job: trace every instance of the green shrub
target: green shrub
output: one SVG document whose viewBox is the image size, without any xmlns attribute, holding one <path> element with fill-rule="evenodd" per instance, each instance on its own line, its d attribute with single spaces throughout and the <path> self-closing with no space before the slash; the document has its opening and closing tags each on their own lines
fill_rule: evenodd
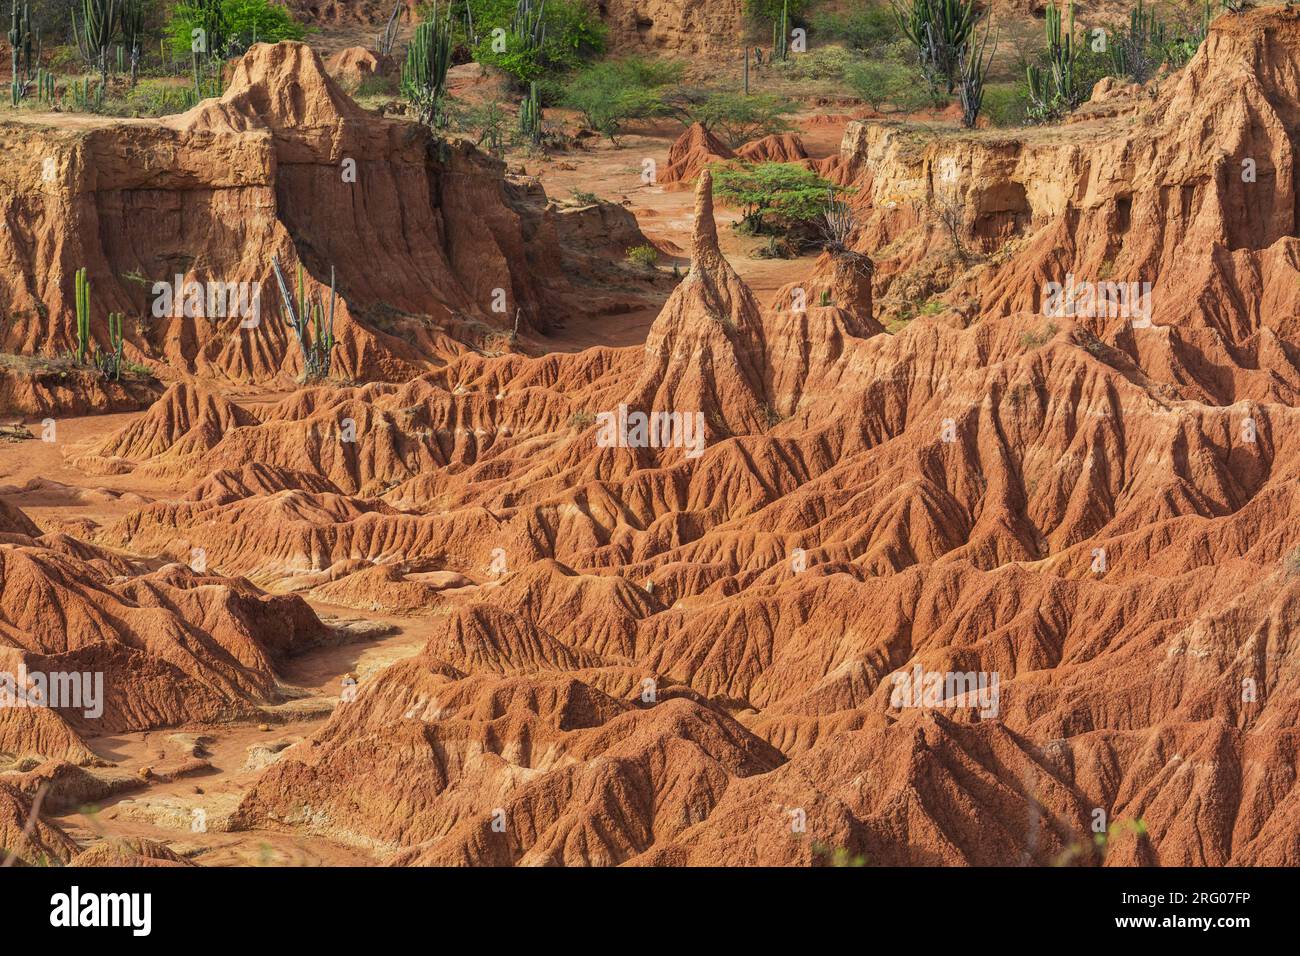
<svg viewBox="0 0 1300 956">
<path fill-rule="evenodd" d="M 1042 347 L 1056 335 L 1058 329 L 1055 323 L 1049 322 L 1044 327 L 1040 334 L 1025 332 L 1020 335 L 1020 346 L 1027 351 Z"/>
<path fill-rule="evenodd" d="M 847 71 L 858 61 L 853 53 L 841 46 L 827 45 L 816 47 L 805 53 L 791 55 L 788 59 L 778 65 L 786 78 L 792 80 L 826 80 L 843 81 Z"/>
<path fill-rule="evenodd" d="M 273 43 L 283 40 L 302 40 L 306 34 L 305 28 L 294 20 L 287 7 L 272 4 L 267 0 L 220 0 L 220 31 L 216 37 L 209 37 L 211 52 L 222 57 L 242 52 L 250 47 L 254 41 Z M 188 59 L 191 50 L 192 30 L 205 25 L 207 17 L 203 4 L 197 0 L 183 0 L 173 9 L 166 26 L 166 33 L 174 54 L 179 58 Z"/>
<path fill-rule="evenodd" d="M 628 261 L 635 265 L 653 272 L 657 267 L 659 252 L 653 245 L 644 244 L 628 249 L 627 254 Z"/>
<path fill-rule="evenodd" d="M 882 111 L 886 105 L 903 112 L 915 112 L 937 105 L 931 88 L 916 77 L 914 71 L 896 61 L 887 59 L 868 61 L 854 65 L 846 73 L 846 83 L 852 91 L 877 111 Z"/>
<path fill-rule="evenodd" d="M 902 36 L 888 3 L 871 2 L 861 9 L 845 13 L 829 11 L 818 11 L 812 15 L 810 26 L 813 38 L 819 43 L 830 41 L 843 42 L 855 49 L 878 55 Z"/>
<path fill-rule="evenodd" d="M 750 19 L 766 25 L 779 22 L 783 15 L 783 10 L 788 12 L 791 23 L 801 19 L 808 9 L 813 4 L 813 0 L 746 0 L 745 5 L 746 14 Z"/>
<path fill-rule="evenodd" d="M 1027 84 L 1023 81 L 1019 83 L 1005 83 L 991 84 L 985 89 L 982 114 L 994 127 L 1006 127 L 1024 125 L 1028 120 L 1027 111 L 1030 105 Z"/>
<path fill-rule="evenodd" d="M 183 87 L 164 81 L 146 79 L 141 81 L 125 95 L 123 114 L 140 117 L 156 117 L 184 112 L 193 103 L 188 95 L 193 91 L 189 86 Z"/>
<path fill-rule="evenodd" d="M 715 193 L 721 201 L 740 207 L 743 211 L 744 224 L 751 233 L 760 233 L 767 225 L 768 216 L 774 217 L 786 226 L 816 220 L 824 214 L 833 185 L 806 167 L 792 163 L 758 163 L 738 167 L 718 166 L 713 171 Z"/>
<path fill-rule="evenodd" d="M 518 0 L 470 0 L 478 42 L 473 49 L 473 57 L 477 62 L 497 67 L 511 77 L 517 87 L 522 88 L 534 80 L 576 68 L 604 51 L 606 34 L 605 27 L 593 9 L 580 0 L 546 0 L 543 12 L 545 35 L 541 48 L 535 49 L 515 36 L 510 29 Z M 505 30 L 504 50 L 497 50 L 492 32 L 497 26 Z M 456 19 L 456 9 L 463 10 L 463 5 L 457 4 L 452 15 Z M 457 28 L 463 31 L 463 12 Z"/>
<path fill-rule="evenodd" d="M 613 142 L 626 121 L 664 114 L 667 110 L 661 90 L 678 80 L 682 71 L 681 65 L 633 58 L 626 60 L 597 63 L 578 72 L 567 85 L 560 104 L 579 112 L 588 127 L 605 135 Z"/>
</svg>

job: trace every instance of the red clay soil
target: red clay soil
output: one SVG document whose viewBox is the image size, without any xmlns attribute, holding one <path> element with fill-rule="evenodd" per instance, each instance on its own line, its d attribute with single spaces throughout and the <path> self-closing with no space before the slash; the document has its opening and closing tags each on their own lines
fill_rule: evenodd
<svg viewBox="0 0 1300 956">
<path fill-rule="evenodd" d="M 176 343 L 168 356 L 188 368 L 150 408 L 60 446 L 61 468 L 89 486 L 142 489 L 140 501 L 86 501 L 61 517 L 38 505 L 42 484 L 0 488 L 0 645 L 10 659 L 106 670 L 111 737 L 60 711 L 0 713 L 0 841 L 12 840 L 44 780 L 61 808 L 80 792 L 105 792 L 107 838 L 62 808 L 23 845 L 24 860 L 234 863 L 254 840 L 288 860 L 416 865 L 820 865 L 843 851 L 875 865 L 1295 865 L 1300 862 L 1295 618 L 1300 611 L 1300 439 L 1294 426 L 1300 376 L 1300 240 L 1295 239 L 1300 15 L 1277 8 L 1218 19 L 1194 60 L 1125 113 L 1089 114 L 1048 130 L 956 132 L 874 121 L 851 123 L 828 169 L 854 187 L 855 230 L 768 295 L 756 295 L 719 231 L 709 170 L 696 161 L 688 270 L 638 344 L 529 355 L 429 337 L 394 345 L 364 317 L 382 279 L 395 305 L 427 311 L 431 287 L 462 311 L 478 308 L 479 270 L 514 289 L 539 334 L 567 288 L 553 242 L 505 199 L 500 170 L 465 147 L 435 160 L 396 123 L 360 114 L 297 45 L 254 50 L 227 95 L 180 118 L 171 134 L 225 151 L 226 202 L 248 204 L 218 249 L 249 268 L 310 223 L 309 272 L 335 260 L 346 275 L 343 359 L 357 384 L 326 382 L 254 403 L 225 387 L 243 371 L 291 373 L 291 350 Z M 1151 316 L 1044 312 L 1044 287 L 1073 280 L 1152 282 Z M 331 168 L 306 161 L 366 144 L 365 204 L 338 201 Z M 879 319 L 928 270 L 950 281 L 891 335 Z M 956 196 L 961 256 L 932 210 Z M 637 432 L 634 415 L 674 413 L 683 427 Z M 384 218 L 408 189 L 421 198 L 401 224 Z M 720 153 L 696 130 L 682 162 Z M 144 247 L 104 249 L 120 272 Z M 193 759 L 212 765 L 212 783 L 192 787 Z M 193 810 L 204 809 L 211 833 L 188 831 Z M 1241 158 L 1256 159 L 1258 180 L 1241 181 Z M 367 263 L 344 247 L 367 236 Z M 181 728 L 166 746 L 142 735 Z M 200 547 L 206 571 L 183 565 Z"/>
</svg>

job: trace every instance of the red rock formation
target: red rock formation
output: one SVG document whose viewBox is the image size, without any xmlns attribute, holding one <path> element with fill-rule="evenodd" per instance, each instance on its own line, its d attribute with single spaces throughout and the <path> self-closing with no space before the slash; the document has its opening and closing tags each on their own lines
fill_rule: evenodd
<svg viewBox="0 0 1300 956">
<path fill-rule="evenodd" d="M 701 171 L 714 164 L 734 158 L 736 154 L 700 123 L 693 123 L 671 146 L 668 155 L 668 164 L 658 173 L 657 182 L 666 186 L 679 185 L 694 185 Z"/>
<path fill-rule="evenodd" d="M 258 44 L 239 62 L 223 96 L 158 123 L 99 121 L 68 131 L 17 123 L 0 132 L 9 163 L 0 172 L 0 212 L 11 226 L 0 234 L 0 312 L 15 317 L 0 333 L 0 349 L 21 354 L 60 352 L 74 345 L 72 277 L 84 265 L 92 286 L 92 333 L 105 343 L 108 312 L 126 313 L 127 355 L 151 363 L 160 375 L 256 382 L 301 375 L 301 358 L 281 315 L 270 259 L 277 254 L 292 278 L 297 262 L 305 265 L 308 289 L 327 296 L 331 265 L 337 274 L 335 376 L 403 380 L 482 340 L 482 328 L 507 328 L 546 330 L 552 316 L 594 305 L 570 286 L 553 216 L 541 191 L 505 181 L 502 165 L 462 143 L 443 144 L 407 122 L 378 117 L 357 107 L 327 75 L 317 53 L 301 43 Z M 244 289 L 247 307 L 237 316 L 182 315 L 187 283 L 198 281 Z M 172 311 L 154 319 L 154 282 L 178 287 Z M 250 306 L 260 289 L 260 313 Z"/>
</svg>

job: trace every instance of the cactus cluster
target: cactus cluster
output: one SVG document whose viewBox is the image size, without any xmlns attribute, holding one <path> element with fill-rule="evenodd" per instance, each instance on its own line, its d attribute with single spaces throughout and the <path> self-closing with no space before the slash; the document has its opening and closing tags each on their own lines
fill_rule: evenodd
<svg viewBox="0 0 1300 956">
<path fill-rule="evenodd" d="M 34 76 L 34 67 L 39 70 L 40 52 L 39 36 L 33 33 L 31 22 L 30 6 L 27 0 L 11 0 L 11 27 L 7 34 L 11 49 L 11 103 L 15 106 L 26 96 L 27 90 Z"/>
<path fill-rule="evenodd" d="M 902 33 L 915 49 L 921 71 L 932 89 L 946 88 L 948 94 L 955 93 L 981 11 L 974 0 L 909 0 L 891 0 L 894 18 Z"/>
<path fill-rule="evenodd" d="M 431 17 L 418 26 L 407 50 L 406 62 L 402 69 L 401 90 L 422 123 L 433 124 L 439 115 L 452 53 L 452 27 L 450 19 L 451 5 L 447 9 L 448 17 L 439 17 L 436 0 Z"/>
<path fill-rule="evenodd" d="M 123 354 L 124 338 L 122 333 L 123 317 L 122 313 L 110 313 L 108 317 L 108 325 L 110 345 L 109 351 L 102 353 L 96 345 L 94 363 L 103 375 L 114 380 L 120 380 L 123 363 Z"/>
<path fill-rule="evenodd" d="M 36 79 L 37 93 L 37 100 L 51 106 L 55 104 L 55 74 L 38 67 Z"/>
<path fill-rule="evenodd" d="M 297 266 L 297 297 L 291 296 L 286 280 L 277 257 L 273 257 L 272 263 L 285 312 L 286 323 L 293 329 L 302 354 L 306 380 L 312 380 L 327 376 L 330 372 L 333 350 L 336 343 L 333 330 L 336 297 L 334 267 L 330 271 L 330 298 L 327 312 L 318 294 L 315 298 L 306 292 L 302 265 Z"/>
<path fill-rule="evenodd" d="M 108 71 L 108 52 L 112 44 L 117 26 L 119 0 L 81 0 L 81 18 L 78 22 L 76 2 L 71 9 L 73 31 L 81 54 L 89 65 L 100 73 L 102 83 L 106 82 Z"/>
<path fill-rule="evenodd" d="M 75 275 L 76 342 L 75 360 L 78 365 L 91 365 L 107 378 L 119 381 L 124 364 L 124 341 L 123 328 L 124 316 L 120 313 L 109 313 L 108 318 L 109 350 L 104 352 L 93 340 L 90 317 L 90 305 L 91 285 L 87 277 L 87 270 L 82 266 Z"/>
<path fill-rule="evenodd" d="M 788 46 L 790 29 L 789 24 L 788 0 L 783 0 L 782 12 L 780 20 L 773 23 L 773 59 L 785 62 L 788 58 Z"/>
<path fill-rule="evenodd" d="M 103 108 L 106 82 L 102 81 L 96 85 L 88 78 L 71 81 L 68 87 L 74 107 L 80 112 L 98 112 Z"/>
<path fill-rule="evenodd" d="M 519 117 L 519 125 L 521 133 L 534 145 L 540 145 L 543 131 L 542 112 L 537 82 L 533 80 L 530 84 L 530 90 L 521 103 Z"/>
<path fill-rule="evenodd" d="M 536 4 L 531 0 L 519 0 L 511 22 L 511 34 L 514 38 L 519 49 L 524 52 L 535 53 L 541 50 L 545 42 L 546 28 L 544 16 L 545 0 L 541 0 Z"/>
<path fill-rule="evenodd" d="M 1082 100 L 1082 91 L 1078 79 L 1074 10 L 1073 0 L 1069 1 L 1068 8 L 1068 21 L 1063 19 L 1061 10 L 1052 1 L 1047 7 L 1045 20 L 1048 66 L 1047 71 L 1032 65 L 1026 68 L 1031 105 L 1029 114 L 1040 121 L 1054 118 L 1077 107 Z"/>
<path fill-rule="evenodd" d="M 1163 58 L 1163 50 L 1166 43 L 1165 27 L 1154 12 L 1146 9 L 1142 0 L 1138 0 L 1137 6 L 1131 10 L 1127 29 L 1119 33 L 1110 49 L 1114 75 L 1128 77 L 1132 82 L 1145 83 Z"/>
</svg>

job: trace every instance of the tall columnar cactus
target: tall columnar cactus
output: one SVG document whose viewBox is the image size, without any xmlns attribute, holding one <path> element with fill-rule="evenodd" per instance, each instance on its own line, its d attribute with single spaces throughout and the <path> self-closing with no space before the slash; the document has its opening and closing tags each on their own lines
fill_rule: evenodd
<svg viewBox="0 0 1300 956">
<path fill-rule="evenodd" d="M 1068 6 L 1068 21 L 1063 20 L 1061 10 L 1050 2 L 1046 12 L 1046 29 L 1048 68 L 1047 73 L 1037 66 L 1026 67 L 1031 101 L 1031 111 L 1038 119 L 1050 119 L 1075 109 L 1083 99 L 1076 67 L 1074 6 L 1071 0 Z"/>
<path fill-rule="evenodd" d="M 90 284 L 87 277 L 85 267 L 76 270 L 75 279 L 76 310 L 77 322 L 77 345 L 76 354 L 77 364 L 84 365 L 90 344 L 91 335 L 90 328 Z"/>
<path fill-rule="evenodd" d="M 33 62 L 39 63 L 39 48 L 34 53 L 30 11 L 30 5 L 24 0 L 20 5 L 19 0 L 12 0 L 11 9 L 11 27 L 7 34 L 11 49 L 11 102 L 15 107 L 26 94 L 28 84 L 33 75 Z"/>
<path fill-rule="evenodd" d="M 376 48 L 381 60 L 386 61 L 390 58 L 397 36 L 400 15 L 405 7 L 403 0 L 397 0 L 383 32 L 377 39 Z"/>
<path fill-rule="evenodd" d="M 420 122 L 430 125 L 438 115 L 451 61 L 452 33 L 450 20 L 439 17 L 436 1 L 432 16 L 418 26 L 407 50 L 406 62 L 402 70 L 401 90 L 403 94 L 414 109 Z"/>
<path fill-rule="evenodd" d="M 1127 30 L 1119 33 L 1110 49 L 1114 75 L 1127 77 L 1137 83 L 1145 83 L 1165 56 L 1166 36 L 1165 26 L 1153 12 L 1146 9 L 1142 0 L 1138 0 L 1136 7 L 1131 10 Z"/>
<path fill-rule="evenodd" d="M 541 144 L 543 130 L 542 121 L 542 112 L 537 82 L 533 80 L 530 84 L 529 94 L 521 102 L 519 118 L 520 132 L 535 145 Z"/>
<path fill-rule="evenodd" d="M 135 87 L 138 77 L 138 70 L 142 55 L 142 48 L 145 35 L 145 0 L 121 0 L 120 23 L 124 49 L 119 48 L 119 64 L 124 51 L 129 60 L 131 85 Z"/>
<path fill-rule="evenodd" d="M 545 0 L 536 3 L 532 0 L 519 0 L 511 24 L 511 34 L 521 52 L 534 54 L 541 50 L 545 42 L 546 26 L 544 17 L 545 7 Z"/>
<path fill-rule="evenodd" d="M 123 358 L 124 337 L 122 332 L 123 318 L 122 313 L 110 313 L 108 317 L 108 325 L 110 350 L 101 356 L 97 364 L 105 375 L 115 380 L 120 380 Z"/>
<path fill-rule="evenodd" d="M 106 81 L 108 70 L 108 53 L 116 33 L 119 0 L 81 0 L 82 19 L 78 22 L 75 2 L 72 8 L 73 29 L 81 54 L 88 64 L 100 72 L 102 81 Z"/>
<path fill-rule="evenodd" d="M 990 25 L 986 23 L 984 34 L 978 44 L 971 42 L 967 55 L 963 58 L 959 89 L 963 113 L 963 125 L 967 128 L 974 128 L 981 110 L 986 78 L 996 51 L 997 40 L 994 41 L 994 47 L 985 60 L 984 53 L 987 46 Z"/>
<path fill-rule="evenodd" d="M 788 59 L 789 25 L 788 0 L 783 0 L 782 13 L 780 19 L 774 25 L 774 58 L 784 62 Z"/>
<path fill-rule="evenodd" d="M 318 296 L 313 298 L 306 293 L 302 265 L 297 266 L 297 297 L 292 297 L 277 257 L 273 257 L 273 267 L 285 312 L 286 323 L 293 329 L 302 353 L 306 380 L 327 376 L 330 370 L 333 350 L 336 343 L 334 334 L 335 292 L 335 272 L 331 265 L 330 300 L 327 313 Z"/>
<path fill-rule="evenodd" d="M 977 22 L 981 14 L 974 0 L 891 0 L 894 17 L 900 30 L 916 50 L 921 71 L 933 88 L 945 86 L 949 94 L 955 92 L 960 76 L 963 62 Z"/>
<path fill-rule="evenodd" d="M 53 106 L 55 98 L 55 83 L 54 74 L 39 67 L 36 75 L 37 85 L 37 101 Z"/>
</svg>

